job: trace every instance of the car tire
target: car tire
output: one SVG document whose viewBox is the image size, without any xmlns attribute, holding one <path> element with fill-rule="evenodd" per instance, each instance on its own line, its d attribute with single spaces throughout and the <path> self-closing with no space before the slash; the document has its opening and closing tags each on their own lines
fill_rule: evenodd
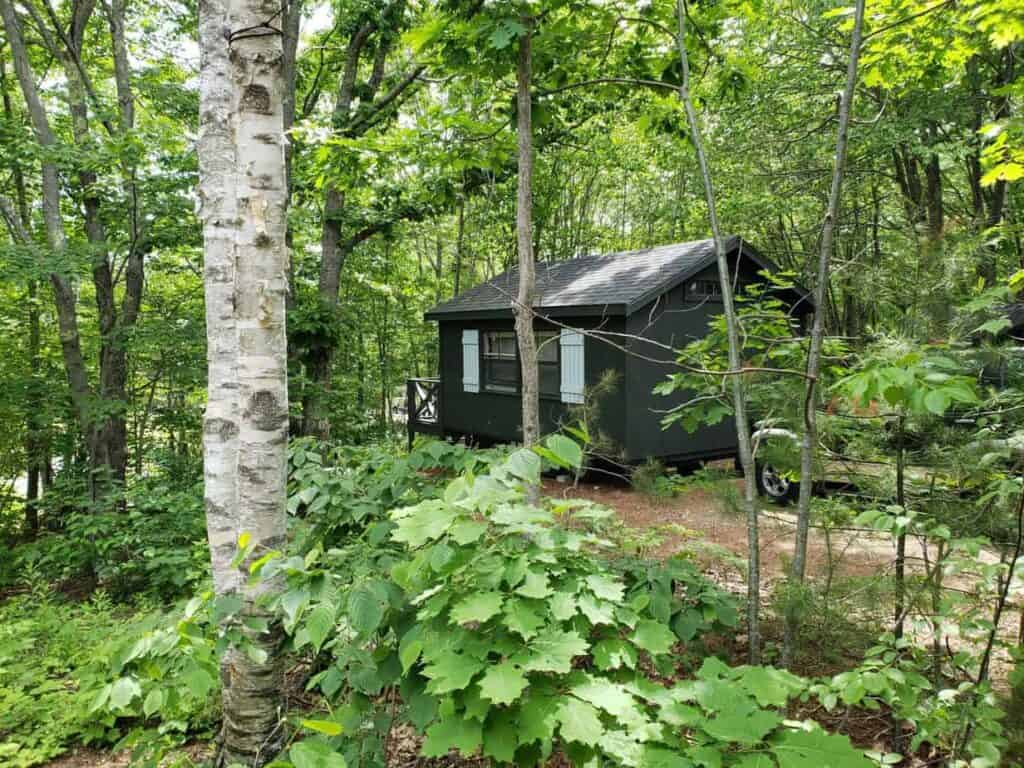
<svg viewBox="0 0 1024 768">
<path fill-rule="evenodd" d="M 769 463 L 756 462 L 756 482 L 758 491 L 762 497 L 779 504 L 786 505 L 795 500 L 799 493 L 799 483 L 790 480 L 781 474 Z"/>
</svg>

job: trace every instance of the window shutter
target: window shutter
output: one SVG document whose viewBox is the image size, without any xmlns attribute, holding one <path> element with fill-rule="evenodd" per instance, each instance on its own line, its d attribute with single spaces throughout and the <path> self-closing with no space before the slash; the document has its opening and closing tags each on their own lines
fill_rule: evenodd
<svg viewBox="0 0 1024 768">
<path fill-rule="evenodd" d="M 562 329 L 560 337 L 561 357 L 561 401 L 567 403 L 583 403 L 584 385 L 584 336 L 575 330 Z"/>
<path fill-rule="evenodd" d="M 462 335 L 463 363 L 463 391 L 475 393 L 480 392 L 479 349 L 479 331 L 475 329 L 465 329 Z"/>
</svg>

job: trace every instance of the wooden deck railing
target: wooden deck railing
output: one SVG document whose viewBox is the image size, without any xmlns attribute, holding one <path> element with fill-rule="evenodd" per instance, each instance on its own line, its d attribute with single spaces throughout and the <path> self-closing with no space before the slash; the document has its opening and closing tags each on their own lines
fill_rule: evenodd
<svg viewBox="0 0 1024 768">
<path fill-rule="evenodd" d="M 407 380 L 407 425 L 410 448 L 416 433 L 422 433 L 438 435 L 442 435 L 441 416 L 441 378 L 413 378 Z"/>
</svg>

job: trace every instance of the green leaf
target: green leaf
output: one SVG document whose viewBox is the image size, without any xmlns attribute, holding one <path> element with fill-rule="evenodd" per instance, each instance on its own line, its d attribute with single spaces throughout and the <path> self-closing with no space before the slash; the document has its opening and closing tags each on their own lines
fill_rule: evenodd
<svg viewBox="0 0 1024 768">
<path fill-rule="evenodd" d="M 418 547 L 443 535 L 458 517 L 458 509 L 439 500 L 432 499 L 411 507 L 402 508 L 392 513 L 392 519 L 398 524 L 392 534 L 392 539 L 397 542 L 407 544 L 412 547 Z"/>
<path fill-rule="evenodd" d="M 540 481 L 541 459 L 533 452 L 524 448 L 516 451 L 509 457 L 504 466 L 510 474 L 530 484 L 536 485 Z"/>
<path fill-rule="evenodd" d="M 545 445 L 549 453 L 547 458 L 555 460 L 552 462 L 568 469 L 579 469 L 583 459 L 583 452 L 579 444 L 564 435 L 554 434 L 545 439 Z"/>
<path fill-rule="evenodd" d="M 782 707 L 786 705 L 790 696 L 802 690 L 804 685 L 800 678 L 784 670 L 780 670 L 769 667 L 755 666 L 744 668 L 740 678 L 761 707 Z"/>
<path fill-rule="evenodd" d="M 605 575 L 597 574 L 587 576 L 585 581 L 589 589 L 599 598 L 616 602 L 621 601 L 624 593 L 624 585 L 617 580 Z"/>
<path fill-rule="evenodd" d="M 536 635 L 538 628 L 544 624 L 543 618 L 535 612 L 525 600 L 516 599 L 506 602 L 504 616 L 505 624 L 509 629 L 518 634 L 525 640 L 529 640 Z"/>
<path fill-rule="evenodd" d="M 714 718 L 701 724 L 702 730 L 720 741 L 737 743 L 750 746 L 760 743 L 768 733 L 774 729 L 782 720 L 772 712 L 754 709 L 746 711 L 741 709 L 721 712 Z"/>
<path fill-rule="evenodd" d="M 306 630 L 315 652 L 318 652 L 333 629 L 335 612 L 334 607 L 328 603 L 321 603 L 308 614 L 306 621 Z"/>
<path fill-rule="evenodd" d="M 475 521 L 462 521 L 453 526 L 451 530 L 451 537 L 460 545 L 465 546 L 479 539 L 487 529 L 487 524 Z"/>
<path fill-rule="evenodd" d="M 472 594 L 455 604 L 450 611 L 450 618 L 453 623 L 464 624 L 471 622 L 484 622 L 500 612 L 503 602 L 503 596 L 498 592 L 491 591 Z"/>
<path fill-rule="evenodd" d="M 634 697 L 623 685 L 611 681 L 606 678 L 587 675 L 583 681 L 573 686 L 571 690 L 573 695 L 596 706 L 614 716 L 620 724 L 637 725 L 646 723 L 646 718 L 641 711 Z"/>
<path fill-rule="evenodd" d="M 928 392 L 924 398 L 924 403 L 927 410 L 936 415 L 943 415 L 950 405 L 950 397 L 943 389 L 936 389 Z"/>
<path fill-rule="evenodd" d="M 121 677 L 112 684 L 108 701 L 111 707 L 115 709 L 123 709 L 129 705 L 135 698 L 141 696 L 141 688 L 137 680 L 132 677 Z"/>
<path fill-rule="evenodd" d="M 601 722 L 598 711 L 595 707 L 588 703 L 572 697 L 568 697 L 560 704 L 556 713 L 556 718 L 560 724 L 560 731 L 562 738 L 566 741 L 573 741 L 590 746 L 597 746 L 604 733 L 604 728 Z"/>
<path fill-rule="evenodd" d="M 303 719 L 301 722 L 302 727 L 333 737 L 341 735 L 343 729 L 341 724 L 334 721 L 314 719 Z"/>
<path fill-rule="evenodd" d="M 346 768 L 346 762 L 341 754 L 334 751 L 326 742 L 316 738 L 309 738 L 292 745 L 289 751 L 289 757 L 295 768 Z"/>
<path fill-rule="evenodd" d="M 633 646 L 618 638 L 610 638 L 598 642 L 593 649 L 594 662 L 598 669 L 605 671 L 627 667 L 631 669 L 635 668 L 637 660 L 637 653 Z"/>
<path fill-rule="evenodd" d="M 483 754 L 503 763 L 508 763 L 513 761 L 517 744 L 517 725 L 511 711 L 499 711 L 492 714 L 484 728 L 483 741 Z"/>
<path fill-rule="evenodd" d="M 676 635 L 665 625 L 655 621 L 645 619 L 639 621 L 635 630 L 630 637 L 631 641 L 639 648 L 648 652 L 653 655 L 659 655 L 669 652 L 677 641 Z"/>
<path fill-rule="evenodd" d="M 445 757 L 451 749 L 458 749 L 462 755 L 467 757 L 473 754 L 482 741 L 482 729 L 481 724 L 472 720 L 466 720 L 457 716 L 451 716 L 442 719 L 429 727 L 421 749 L 421 754 L 426 757 Z"/>
<path fill-rule="evenodd" d="M 529 570 L 526 574 L 523 584 L 516 589 L 516 593 L 528 598 L 543 599 L 549 596 L 553 592 L 548 585 L 548 577 L 546 573 L 540 572 L 533 570 Z"/>
<path fill-rule="evenodd" d="M 853 747 L 846 735 L 828 734 L 820 730 L 792 730 L 783 732 L 773 745 L 772 749 L 780 764 L 788 768 L 871 768 L 874 764 L 860 751 Z"/>
<path fill-rule="evenodd" d="M 445 650 L 424 667 L 423 675 L 430 680 L 427 687 L 428 693 L 439 694 L 466 689 L 474 675 L 485 666 L 484 662 L 467 655 L 451 650 Z"/>
<path fill-rule="evenodd" d="M 563 631 L 556 627 L 549 626 L 530 642 L 521 665 L 526 671 L 551 672 L 558 674 L 568 674 L 571 670 L 573 658 L 587 653 L 589 645 L 576 631 Z"/>
<path fill-rule="evenodd" d="M 166 693 L 164 689 L 158 687 L 151 690 L 147 695 L 143 703 L 143 712 L 146 717 L 150 717 L 157 712 L 163 707 L 166 700 Z"/>
<path fill-rule="evenodd" d="M 386 593 L 365 584 L 356 587 L 349 593 L 347 605 L 349 619 L 354 629 L 361 634 L 367 635 L 373 632 L 380 626 L 386 611 Z"/>
<path fill-rule="evenodd" d="M 488 669 L 479 682 L 482 695 L 496 704 L 508 705 L 517 700 L 529 683 L 518 666 L 509 661 L 504 661 Z"/>
</svg>

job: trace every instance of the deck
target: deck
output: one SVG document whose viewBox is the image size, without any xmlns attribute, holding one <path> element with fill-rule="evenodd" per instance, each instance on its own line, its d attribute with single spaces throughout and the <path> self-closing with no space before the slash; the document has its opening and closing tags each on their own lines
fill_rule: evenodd
<svg viewBox="0 0 1024 768">
<path fill-rule="evenodd" d="M 406 415 L 409 444 L 411 448 L 416 433 L 441 436 L 443 432 L 441 416 L 441 378 L 412 378 L 407 380 L 406 397 Z"/>
</svg>

